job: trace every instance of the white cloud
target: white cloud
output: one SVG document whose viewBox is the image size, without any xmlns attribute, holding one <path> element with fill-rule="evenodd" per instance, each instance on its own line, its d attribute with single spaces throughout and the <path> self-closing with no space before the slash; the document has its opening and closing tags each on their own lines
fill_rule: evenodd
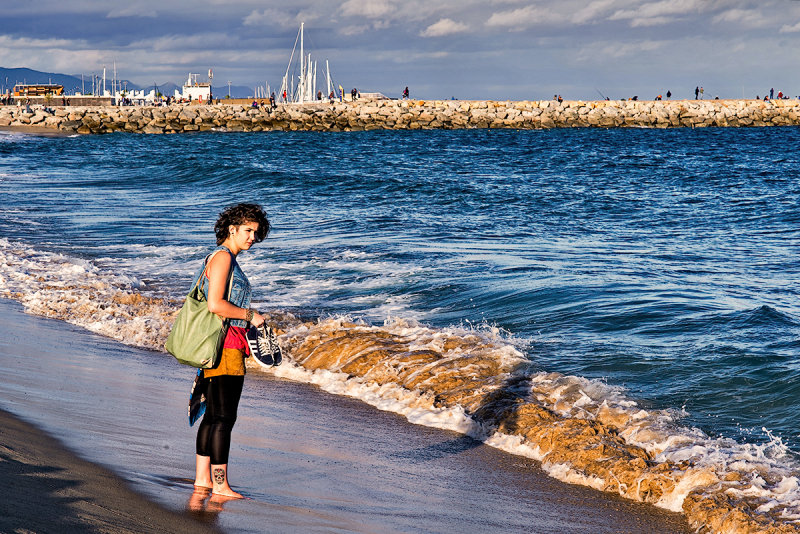
<svg viewBox="0 0 800 534">
<path fill-rule="evenodd" d="M 556 13 L 550 9 L 530 5 L 525 7 L 501 12 L 493 13 L 485 24 L 490 27 L 506 27 L 513 30 L 520 30 L 530 26 L 553 24 L 562 24 L 567 20 L 563 15 Z"/>
<path fill-rule="evenodd" d="M 576 11 L 570 19 L 573 23 L 580 24 L 588 23 L 598 21 L 605 17 L 604 13 L 605 13 L 616 8 L 616 4 L 620 4 L 618 0 L 597 0 L 590 3 L 586 6 Z"/>
<path fill-rule="evenodd" d="M 678 20 L 689 15 L 708 11 L 714 8 L 718 2 L 711 0 L 660 0 L 655 2 L 647 2 L 632 9 L 620 9 L 610 16 L 608 20 L 629 20 L 632 27 L 661 25 Z"/>
<path fill-rule="evenodd" d="M 793 33 L 800 32 L 800 22 L 797 23 L 793 25 L 784 25 L 780 28 L 779 33 Z"/>
<path fill-rule="evenodd" d="M 5 47 L 12 48 L 16 47 L 22 49 L 40 49 L 53 50 L 74 47 L 78 49 L 82 49 L 86 47 L 86 43 L 82 41 L 71 40 L 67 39 L 57 39 L 49 38 L 45 39 L 27 38 L 14 38 L 7 35 L 0 35 L 0 46 Z"/>
<path fill-rule="evenodd" d="M 417 64 L 429 62 L 432 60 L 440 60 L 451 57 L 450 53 L 446 51 L 435 51 L 431 52 L 411 53 L 402 54 L 384 53 L 376 54 L 376 59 L 382 62 L 391 62 L 397 64 Z"/>
<path fill-rule="evenodd" d="M 341 35 L 349 36 L 360 35 L 364 33 L 370 29 L 370 26 L 365 24 L 366 25 L 352 25 L 343 27 L 338 30 Z"/>
<path fill-rule="evenodd" d="M 155 52 L 175 52 L 191 50 L 196 50 L 201 53 L 208 55 L 208 51 L 214 49 L 226 48 L 230 43 L 230 36 L 225 33 L 215 32 L 217 33 L 199 33 L 191 36 L 179 35 L 167 35 L 153 39 L 148 39 L 139 41 L 132 44 L 131 48 L 137 49 L 148 50 Z"/>
<path fill-rule="evenodd" d="M 389 0 L 348 0 L 342 4 L 340 10 L 343 15 L 350 16 L 358 16 L 372 19 L 384 17 L 391 14 L 395 11 L 395 7 Z"/>
<path fill-rule="evenodd" d="M 156 18 L 158 15 L 157 11 L 147 6 L 136 3 L 131 3 L 116 7 L 107 14 L 107 18 L 138 17 Z"/>
<path fill-rule="evenodd" d="M 735 24 L 741 27 L 752 28 L 762 28 L 774 25 L 774 21 L 765 17 L 761 10 L 753 9 L 744 9 L 735 8 L 723 12 L 712 18 L 712 23 L 724 23 Z"/>
<path fill-rule="evenodd" d="M 630 43 L 614 43 L 610 42 L 602 43 L 596 43 L 589 47 L 582 48 L 575 56 L 580 61 L 585 61 L 596 62 L 598 58 L 615 58 L 615 59 L 632 56 L 637 56 L 643 53 L 660 49 L 664 46 L 663 42 L 647 40 Z"/>
<path fill-rule="evenodd" d="M 281 9 L 268 8 L 261 10 L 254 10 L 242 19 L 243 26 L 262 27 L 277 27 L 287 28 L 298 27 L 301 22 L 311 22 L 320 18 L 320 14 L 310 9 L 298 11 L 295 16 Z"/>
<path fill-rule="evenodd" d="M 420 33 L 421 36 L 426 37 L 438 37 L 463 32 L 470 28 L 465 24 L 448 18 L 443 18 L 428 27 Z"/>
<path fill-rule="evenodd" d="M 254 10 L 243 19 L 243 25 L 248 26 L 267 26 L 276 25 L 284 27 L 288 26 L 292 26 L 296 23 L 295 18 L 284 12 L 276 9 L 265 9 L 261 11 Z"/>
</svg>

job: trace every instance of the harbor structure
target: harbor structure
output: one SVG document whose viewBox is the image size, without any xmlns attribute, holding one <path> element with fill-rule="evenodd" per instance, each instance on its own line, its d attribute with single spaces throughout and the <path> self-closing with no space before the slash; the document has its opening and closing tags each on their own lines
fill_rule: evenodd
<svg viewBox="0 0 800 534">
<path fill-rule="evenodd" d="M 190 73 L 186 82 L 182 88 L 182 92 L 175 91 L 175 95 L 176 99 L 181 99 L 190 101 L 209 102 L 212 97 L 212 92 L 211 81 L 213 78 L 213 71 L 209 69 L 208 74 L 209 82 L 197 82 L 198 74 Z"/>
<path fill-rule="evenodd" d="M 18 97 L 24 97 L 35 96 L 35 97 L 51 95 L 56 96 L 62 95 L 64 91 L 63 85 L 57 84 L 16 84 L 13 89 L 13 96 Z"/>
</svg>

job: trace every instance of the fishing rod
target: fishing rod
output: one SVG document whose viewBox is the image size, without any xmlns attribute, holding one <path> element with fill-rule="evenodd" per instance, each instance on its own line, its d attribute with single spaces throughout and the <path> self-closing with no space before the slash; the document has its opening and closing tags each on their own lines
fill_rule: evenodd
<svg viewBox="0 0 800 534">
<path fill-rule="evenodd" d="M 603 94 L 600 90 L 595 87 L 596 92 L 604 99 L 602 100 L 608 100 L 608 98 L 604 95 Z"/>
</svg>

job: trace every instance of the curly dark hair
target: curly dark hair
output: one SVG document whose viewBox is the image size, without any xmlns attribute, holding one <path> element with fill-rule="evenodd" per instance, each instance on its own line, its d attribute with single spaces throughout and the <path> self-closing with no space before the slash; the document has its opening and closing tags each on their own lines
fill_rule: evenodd
<svg viewBox="0 0 800 534">
<path fill-rule="evenodd" d="M 268 234 L 270 230 L 270 224 L 266 214 L 262 207 L 258 204 L 248 203 L 242 203 L 228 207 L 220 213 L 214 228 L 216 236 L 217 245 L 221 245 L 229 235 L 229 226 L 237 226 L 251 222 L 257 222 L 259 226 L 255 236 L 255 242 L 261 242 Z"/>
</svg>

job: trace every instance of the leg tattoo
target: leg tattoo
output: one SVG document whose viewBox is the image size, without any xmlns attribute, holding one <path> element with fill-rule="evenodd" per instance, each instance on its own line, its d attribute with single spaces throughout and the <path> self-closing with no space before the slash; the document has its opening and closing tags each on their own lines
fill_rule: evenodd
<svg viewBox="0 0 800 534">
<path fill-rule="evenodd" d="M 225 470 L 221 468 L 215 468 L 213 471 L 214 480 L 216 484 L 223 484 L 225 481 Z"/>
</svg>

